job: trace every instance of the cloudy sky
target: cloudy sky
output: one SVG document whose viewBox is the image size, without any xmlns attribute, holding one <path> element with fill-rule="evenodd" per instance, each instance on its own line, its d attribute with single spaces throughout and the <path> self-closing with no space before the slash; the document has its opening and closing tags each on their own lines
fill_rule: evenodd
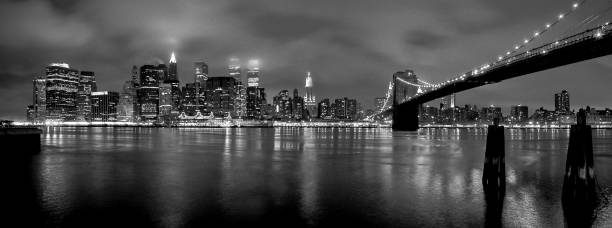
<svg viewBox="0 0 612 228">
<path fill-rule="evenodd" d="M 372 106 L 374 97 L 383 96 L 392 74 L 397 70 L 412 69 L 423 79 L 434 82 L 443 80 L 491 60 L 555 18 L 558 13 L 570 9 L 573 1 L 563 0 L 514 1 L 500 0 L 425 0 L 419 1 L 395 0 L 274 0 L 266 1 L 244 0 L 106 0 L 102 1 L 79 0 L 0 1 L 0 97 L 0 118 L 25 119 L 25 108 L 32 100 L 32 80 L 50 62 L 66 62 L 76 69 L 96 71 L 99 90 L 118 91 L 129 76 L 131 66 L 168 61 L 171 51 L 176 52 L 181 83 L 193 82 L 192 63 L 197 60 L 203 60 L 210 64 L 212 76 L 224 75 L 229 57 L 237 57 L 244 61 L 253 58 L 259 59 L 262 65 L 262 83 L 270 99 L 281 89 L 303 88 L 305 72 L 312 71 L 314 79 L 315 94 L 318 98 L 355 97 L 367 107 Z M 526 104 L 532 108 L 553 106 L 553 93 L 566 88 L 570 93 L 573 108 L 589 105 L 597 107 L 612 107 L 612 57 L 604 57 L 467 91 L 457 95 L 458 104 L 497 105 Z M 544 37 L 542 41 L 549 41 L 610 19 L 609 12 L 588 25 L 579 25 L 580 21 L 611 6 L 611 0 L 591 0 Z"/>
</svg>

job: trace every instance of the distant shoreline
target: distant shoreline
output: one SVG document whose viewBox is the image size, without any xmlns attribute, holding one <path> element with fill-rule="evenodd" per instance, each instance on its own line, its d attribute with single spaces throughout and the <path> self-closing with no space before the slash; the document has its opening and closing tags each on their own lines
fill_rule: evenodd
<svg viewBox="0 0 612 228">
<path fill-rule="evenodd" d="M 34 124 L 26 122 L 15 122 L 14 126 L 19 127 L 39 127 L 43 128 L 50 127 L 130 127 L 153 128 L 281 128 L 285 127 L 292 128 L 391 128 L 391 124 L 385 124 L 366 122 L 291 122 L 269 121 L 257 122 L 259 121 L 246 121 L 244 122 L 220 122 L 212 123 L 208 122 L 202 123 L 181 123 L 170 125 L 166 125 L 150 123 L 114 122 L 72 122 L 45 124 Z M 438 124 L 422 124 L 419 128 L 430 129 L 428 128 L 465 129 L 486 129 L 489 124 L 454 124 L 450 125 Z M 532 124 L 518 125 L 500 124 L 509 129 L 568 129 L 572 126 L 569 124 L 556 124 L 538 125 Z M 589 124 L 594 129 L 612 129 L 612 124 Z"/>
</svg>

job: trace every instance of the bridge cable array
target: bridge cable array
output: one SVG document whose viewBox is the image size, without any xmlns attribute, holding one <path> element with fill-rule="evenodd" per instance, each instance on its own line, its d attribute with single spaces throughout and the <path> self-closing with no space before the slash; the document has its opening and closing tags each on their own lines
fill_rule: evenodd
<svg viewBox="0 0 612 228">
<path fill-rule="evenodd" d="M 541 36 L 548 31 L 550 31 L 553 27 L 561 22 L 565 18 L 570 15 L 574 12 L 581 6 L 585 4 L 586 0 L 581 0 L 580 2 L 576 2 L 572 4 L 571 9 L 561 13 L 557 15 L 556 19 L 551 23 L 546 23 L 543 29 L 535 31 L 532 36 L 523 40 L 521 43 L 514 45 L 513 49 L 506 51 L 505 55 L 499 55 L 496 62 L 500 62 L 511 56 L 515 53 L 527 46 L 533 41 Z"/>
</svg>

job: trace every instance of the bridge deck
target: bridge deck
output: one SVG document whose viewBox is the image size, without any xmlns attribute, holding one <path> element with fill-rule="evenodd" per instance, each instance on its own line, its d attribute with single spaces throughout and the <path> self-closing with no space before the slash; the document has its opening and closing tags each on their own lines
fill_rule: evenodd
<svg viewBox="0 0 612 228">
<path fill-rule="evenodd" d="M 612 54 L 612 35 L 609 27 L 605 26 L 597 27 L 556 42 L 547 44 L 505 59 L 491 67 L 486 69 L 475 75 L 468 75 L 464 78 L 460 80 L 458 79 L 445 85 L 411 98 L 398 105 L 407 106 L 422 104 L 444 96 L 489 84 L 500 82 L 504 80 L 522 76 L 533 73 L 595 58 Z M 392 110 L 386 110 L 385 113 L 388 113 Z"/>
</svg>

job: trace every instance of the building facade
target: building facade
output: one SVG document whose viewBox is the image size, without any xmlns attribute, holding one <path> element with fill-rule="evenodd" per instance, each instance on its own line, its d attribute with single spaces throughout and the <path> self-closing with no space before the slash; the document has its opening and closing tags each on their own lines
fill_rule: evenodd
<svg viewBox="0 0 612 228">
<path fill-rule="evenodd" d="M 119 101 L 119 93 L 106 91 L 99 92 L 91 92 L 91 116 L 93 121 L 116 121 L 118 116 L 117 108 Z"/>
<path fill-rule="evenodd" d="M 76 120 L 77 114 L 77 94 L 79 83 L 79 71 L 71 68 L 65 63 L 54 63 L 46 67 L 46 83 L 45 87 L 46 91 L 45 105 L 46 111 L 46 120 L 59 121 L 72 121 Z"/>
</svg>

